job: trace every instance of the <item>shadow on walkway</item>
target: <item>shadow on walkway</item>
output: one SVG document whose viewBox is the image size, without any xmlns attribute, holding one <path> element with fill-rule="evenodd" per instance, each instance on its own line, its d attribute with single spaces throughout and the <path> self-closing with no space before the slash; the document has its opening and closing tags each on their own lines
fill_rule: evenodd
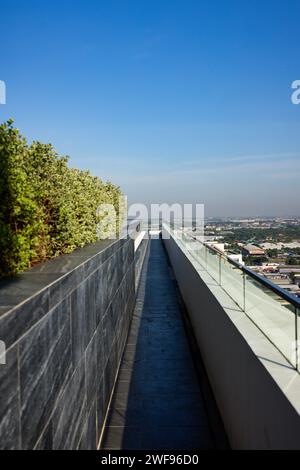
<svg viewBox="0 0 300 470">
<path fill-rule="evenodd" d="M 150 240 L 150 249 L 144 264 L 134 315 L 126 347 L 111 405 L 102 442 L 102 449 L 145 450 L 189 450 L 212 449 L 216 447 L 211 431 L 203 397 L 184 326 L 182 313 L 171 272 L 161 240 L 154 239 Z"/>
</svg>

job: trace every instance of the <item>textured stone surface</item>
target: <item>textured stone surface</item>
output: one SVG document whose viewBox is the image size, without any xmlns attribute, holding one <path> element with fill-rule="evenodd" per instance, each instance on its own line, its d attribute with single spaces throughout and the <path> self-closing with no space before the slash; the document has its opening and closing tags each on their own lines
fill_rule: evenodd
<svg viewBox="0 0 300 470">
<path fill-rule="evenodd" d="M 85 285 L 81 284 L 71 295 L 70 299 L 71 307 L 71 322 L 72 352 L 73 364 L 75 365 L 83 358 L 86 347 L 88 343 L 87 340 L 87 325 L 86 321 L 85 300 Z"/>
<path fill-rule="evenodd" d="M 104 421 L 107 408 L 106 406 L 105 408 L 105 397 L 109 392 L 109 391 L 105 389 L 104 375 L 103 373 L 98 383 L 96 398 L 96 404 L 97 426 L 97 430 L 96 428 L 97 436 L 97 443 L 99 443 L 99 441 Z"/>
<path fill-rule="evenodd" d="M 50 421 L 44 430 L 41 436 L 34 449 L 35 450 L 52 450 L 53 446 L 53 440 L 52 425 L 52 421 Z"/>
<path fill-rule="evenodd" d="M 96 401 L 94 401 L 88 414 L 86 422 L 83 429 L 83 434 L 80 441 L 79 450 L 96 450 L 98 442 L 97 439 L 97 418 L 96 405 Z"/>
<path fill-rule="evenodd" d="M 0 450 L 21 449 L 20 418 L 19 387 L 18 380 L 18 354 L 17 347 L 15 347 L 6 354 L 6 365 L 0 365 Z"/>
<path fill-rule="evenodd" d="M 86 391 L 87 403 L 92 403 L 95 398 L 99 381 L 99 375 L 101 372 L 101 363 L 98 365 L 100 366 L 98 369 L 97 352 L 98 347 L 97 343 L 98 337 L 101 342 L 101 337 L 99 338 L 96 332 L 95 332 L 93 337 L 90 342 L 86 350 L 85 357 L 85 363 L 86 385 Z"/>
<path fill-rule="evenodd" d="M 87 406 L 85 388 L 85 364 L 83 359 L 77 366 L 72 377 L 68 382 L 63 393 L 56 406 L 52 420 L 53 432 L 53 449 L 59 450 L 64 449 L 73 450 L 77 448 L 82 434 L 87 416 Z"/>
<path fill-rule="evenodd" d="M 10 347 L 16 342 L 25 334 L 40 320 L 49 312 L 49 289 L 45 289 L 41 293 L 37 294 L 28 300 L 19 305 L 14 307 L 8 314 L 4 314 L 0 319 L 0 339 L 5 341 L 7 349 Z"/>
<path fill-rule="evenodd" d="M 49 420 L 55 403 L 71 373 L 72 362 L 71 355 L 70 310 L 69 300 L 65 300 L 43 318 L 20 342 L 19 348 L 20 352 L 20 384 L 22 439 L 23 448 L 32 450 L 38 439 Z"/>
<path fill-rule="evenodd" d="M 57 279 L 58 275 L 54 274 L 36 273 L 29 274 L 21 274 L 10 280 L 2 281 L 0 283 L 0 305 L 17 305 L 35 295 L 40 291 L 46 287 Z"/>
<path fill-rule="evenodd" d="M 108 305 L 107 279 L 105 268 L 106 270 L 106 262 L 94 273 L 95 283 L 95 310 L 96 328 L 103 318 L 107 309 Z"/>
<path fill-rule="evenodd" d="M 134 263 L 133 240 L 123 239 L 112 242 L 100 242 L 36 267 L 12 282 L 0 283 L 0 337 L 10 349 L 7 356 L 7 364 L 0 367 L 0 449 L 96 449 L 120 360 L 122 355 L 134 305 Z"/>
</svg>

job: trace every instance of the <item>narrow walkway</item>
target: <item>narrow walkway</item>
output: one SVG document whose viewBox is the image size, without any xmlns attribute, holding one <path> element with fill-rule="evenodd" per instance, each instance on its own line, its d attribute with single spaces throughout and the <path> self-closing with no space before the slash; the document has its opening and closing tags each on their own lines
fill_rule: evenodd
<svg viewBox="0 0 300 470">
<path fill-rule="evenodd" d="M 109 413 L 102 443 L 102 449 L 145 450 L 155 449 L 180 450 L 210 449 L 214 447 L 202 395 L 185 332 L 182 316 L 175 287 L 161 240 L 151 240 L 150 252 L 145 262 L 132 324 Z"/>
</svg>

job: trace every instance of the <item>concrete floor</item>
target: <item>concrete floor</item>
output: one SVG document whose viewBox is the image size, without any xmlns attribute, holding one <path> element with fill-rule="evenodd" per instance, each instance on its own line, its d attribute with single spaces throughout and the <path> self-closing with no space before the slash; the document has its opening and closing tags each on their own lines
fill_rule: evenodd
<svg viewBox="0 0 300 470">
<path fill-rule="evenodd" d="M 161 240 L 151 240 L 149 254 L 145 261 L 132 323 L 125 351 L 111 405 L 102 442 L 102 449 L 143 450 L 186 450 L 211 449 L 215 447 L 206 410 L 205 403 L 193 361 L 182 318 L 182 313 L 172 275 Z"/>
</svg>

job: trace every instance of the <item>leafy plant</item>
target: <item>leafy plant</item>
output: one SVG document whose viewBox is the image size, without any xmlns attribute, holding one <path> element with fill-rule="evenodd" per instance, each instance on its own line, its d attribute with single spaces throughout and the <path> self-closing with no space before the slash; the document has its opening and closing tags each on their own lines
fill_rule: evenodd
<svg viewBox="0 0 300 470">
<path fill-rule="evenodd" d="M 103 182 L 100 178 L 92 176 L 89 172 L 68 167 L 68 157 L 63 157 L 57 154 L 52 145 L 33 142 L 30 146 L 13 125 L 13 121 L 9 120 L 0 126 L 0 277 L 10 276 L 25 270 L 34 264 L 58 255 L 71 252 L 76 248 L 97 241 L 97 225 L 100 221 L 97 215 L 97 208 L 104 203 L 113 205 L 120 220 L 123 216 L 122 209 L 120 205 L 121 189 L 109 182 Z"/>
</svg>

